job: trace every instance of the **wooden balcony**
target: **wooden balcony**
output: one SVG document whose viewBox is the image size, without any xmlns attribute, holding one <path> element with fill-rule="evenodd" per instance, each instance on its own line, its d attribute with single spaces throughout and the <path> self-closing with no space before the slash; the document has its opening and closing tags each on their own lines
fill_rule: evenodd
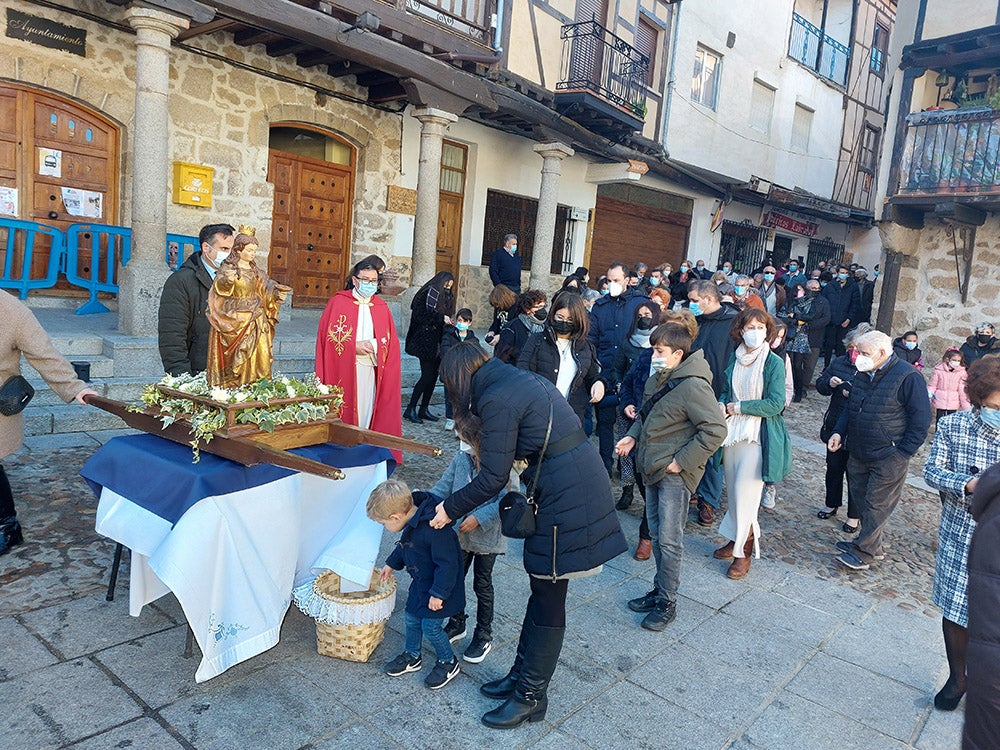
<svg viewBox="0 0 1000 750">
<path fill-rule="evenodd" d="M 612 137 L 629 134 L 642 129 L 646 113 L 646 85 L 650 59 L 594 21 L 564 25 L 560 33 L 564 45 L 560 80 L 556 85 L 554 104 L 559 111 L 593 131 Z"/>
</svg>

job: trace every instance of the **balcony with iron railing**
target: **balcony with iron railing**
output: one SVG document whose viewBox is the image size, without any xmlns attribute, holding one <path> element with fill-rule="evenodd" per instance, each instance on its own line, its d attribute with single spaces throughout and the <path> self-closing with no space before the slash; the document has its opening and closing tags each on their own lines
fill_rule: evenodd
<svg viewBox="0 0 1000 750">
<path fill-rule="evenodd" d="M 497 11 L 497 0 L 399 0 L 379 0 L 388 5 L 405 9 L 408 13 L 418 16 L 427 21 L 468 37 L 487 47 L 492 47 L 492 30 L 496 21 L 494 17 Z"/>
<path fill-rule="evenodd" d="M 563 26 L 560 34 L 563 44 L 560 79 L 556 85 L 554 101 L 557 108 L 569 117 L 591 129 L 608 135 L 634 132 L 642 129 L 646 112 L 647 81 L 650 63 L 649 58 L 595 21 L 587 21 Z"/>
<path fill-rule="evenodd" d="M 921 112 L 908 115 L 897 196 L 912 202 L 922 197 L 937 200 L 949 198 L 985 199 L 992 203 L 1000 203 L 1000 111 L 985 107 L 966 109 Z"/>
<path fill-rule="evenodd" d="M 849 51 L 847 46 L 827 35 L 819 28 L 797 13 L 793 13 L 793 20 L 789 44 L 788 56 L 834 83 L 842 86 L 846 85 L 849 57 Z"/>
</svg>

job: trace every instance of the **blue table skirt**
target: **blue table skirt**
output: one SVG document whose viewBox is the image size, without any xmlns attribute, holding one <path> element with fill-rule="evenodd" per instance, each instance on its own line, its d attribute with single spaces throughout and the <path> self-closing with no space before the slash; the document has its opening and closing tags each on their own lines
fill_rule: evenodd
<svg viewBox="0 0 1000 750">
<path fill-rule="evenodd" d="M 97 450 L 79 472 L 98 496 L 105 486 L 174 525 L 193 504 L 206 497 L 228 494 L 264 484 L 296 474 L 294 470 L 267 464 L 250 467 L 202 451 L 200 462 L 192 463 L 192 447 L 172 442 L 151 434 L 142 434 L 114 438 Z M 395 462 L 388 449 L 364 445 L 350 448 L 328 443 L 294 449 L 289 452 L 338 468 L 348 468 L 388 462 L 388 474 L 394 470 Z"/>
</svg>

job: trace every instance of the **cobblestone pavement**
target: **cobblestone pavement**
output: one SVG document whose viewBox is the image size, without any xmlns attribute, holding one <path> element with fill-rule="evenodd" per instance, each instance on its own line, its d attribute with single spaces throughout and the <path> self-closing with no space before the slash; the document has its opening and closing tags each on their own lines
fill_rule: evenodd
<svg viewBox="0 0 1000 750">
<path fill-rule="evenodd" d="M 439 695 L 381 675 L 376 666 L 401 647 L 402 621 L 398 610 L 371 665 L 358 665 L 316 657 L 311 622 L 292 609 L 277 647 L 201 686 L 193 682 L 194 663 L 180 657 L 184 619 L 176 600 L 166 596 L 136 619 L 127 617 L 127 554 L 116 601 L 107 605 L 102 594 L 115 544 L 93 532 L 96 500 L 77 471 L 105 436 L 30 440 L 26 449 L 5 460 L 27 541 L 0 560 L 0 636 L 8 646 L 0 663 L 0 701 L 11 713 L 0 717 L 0 748 L 79 747 L 324 747 L 575 747 L 791 748 L 956 748 L 962 713 L 943 714 L 928 707 L 944 665 L 936 608 L 929 602 L 939 501 L 918 479 L 926 449 L 909 465 L 912 478 L 888 529 L 888 560 L 870 571 L 848 574 L 833 561 L 842 519 L 820 520 L 815 514 L 823 498 L 824 451 L 816 436 L 826 401 L 815 394 L 786 410 L 795 448 L 793 473 L 779 488 L 777 509 L 762 512 L 762 556 L 743 583 L 728 581 L 710 551 L 721 541 L 714 531 L 689 522 L 678 620 L 662 635 L 639 630 L 622 602 L 647 590 L 651 566 L 622 555 L 599 576 L 570 585 L 570 629 L 547 722 L 510 733 L 490 733 L 478 726 L 478 714 L 490 706 L 476 691 L 477 684 L 501 674 L 512 655 L 526 590 L 516 549 L 497 567 L 498 615 L 494 655 L 481 665 L 462 665 L 465 678 Z M 409 456 L 397 475 L 420 489 L 433 485 L 458 443 L 442 422 L 403 426 L 405 435 L 442 446 L 444 457 Z M 640 509 L 637 502 L 621 519 L 634 547 Z"/>
</svg>

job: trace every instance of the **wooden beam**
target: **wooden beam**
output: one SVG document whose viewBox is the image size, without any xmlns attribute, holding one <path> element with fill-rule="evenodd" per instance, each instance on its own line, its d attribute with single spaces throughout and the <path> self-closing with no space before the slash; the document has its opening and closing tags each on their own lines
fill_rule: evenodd
<svg viewBox="0 0 1000 750">
<path fill-rule="evenodd" d="M 987 215 L 985 211 L 960 203 L 949 201 L 950 202 L 939 203 L 935 205 L 933 213 L 936 218 L 946 218 L 964 224 L 974 226 L 982 226 L 985 222 Z"/>
<path fill-rule="evenodd" d="M 348 59 L 327 65 L 327 70 L 329 75 L 334 78 L 352 75 L 356 75 L 371 71 L 368 66 L 359 64 Z"/>
<path fill-rule="evenodd" d="M 356 74 L 356 80 L 359 85 L 367 87 L 376 86 L 396 81 L 398 81 L 398 78 L 389 74 L 379 71 L 370 71 Z"/>
<path fill-rule="evenodd" d="M 368 101 L 375 103 L 386 103 L 406 99 L 407 95 L 406 92 L 398 80 L 368 87 Z"/>
<path fill-rule="evenodd" d="M 889 217 L 892 222 L 904 227 L 912 229 L 922 229 L 924 226 L 924 211 L 913 207 L 892 203 L 889 207 Z"/>
<path fill-rule="evenodd" d="M 175 39 L 179 42 L 183 42 L 195 37 L 229 29 L 239 25 L 230 19 L 222 18 L 218 18 L 212 21 L 195 26 L 181 32 Z"/>
<path fill-rule="evenodd" d="M 175 15 L 186 17 L 197 23 L 202 24 L 210 22 L 215 16 L 215 10 L 207 4 L 193 0 L 146 0 L 147 4 Z"/>
<path fill-rule="evenodd" d="M 274 57 L 280 57 L 285 55 L 298 53 L 310 49 L 310 45 L 303 42 L 291 39 L 282 39 L 266 45 L 266 51 L 269 56 Z"/>
<path fill-rule="evenodd" d="M 234 34 L 234 42 L 240 46 L 251 46 L 257 44 L 263 44 L 283 39 L 282 35 L 272 31 L 259 28 L 251 27 L 239 31 Z"/>
<path fill-rule="evenodd" d="M 307 68 L 325 64 L 328 65 L 344 61 L 341 55 L 322 50 L 309 50 L 296 55 L 297 64 L 302 67 Z"/>
<path fill-rule="evenodd" d="M 461 114 L 468 106 L 475 105 L 493 110 L 496 106 L 483 79 L 470 75 L 451 65 L 435 60 L 375 34 L 356 31 L 345 33 L 346 24 L 326 14 L 287 1 L 263 0 L 212 0 L 212 4 L 219 14 L 259 28 L 264 28 L 323 50 L 336 53 L 372 69 L 382 70 L 402 78 L 409 77 L 431 84 L 451 94 L 465 105 L 456 114 Z M 372 3 L 364 8 L 374 10 L 379 14 L 393 10 L 380 3 Z M 457 47 L 458 37 L 449 34 L 447 38 L 456 40 Z"/>
</svg>

